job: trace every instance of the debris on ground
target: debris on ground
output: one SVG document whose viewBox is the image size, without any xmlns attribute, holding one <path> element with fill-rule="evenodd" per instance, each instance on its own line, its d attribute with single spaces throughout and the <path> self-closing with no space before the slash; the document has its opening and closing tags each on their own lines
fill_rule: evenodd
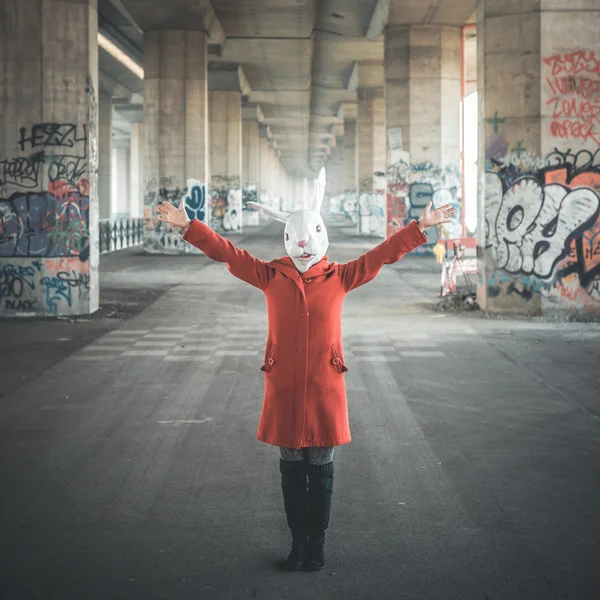
<svg viewBox="0 0 600 600">
<path fill-rule="evenodd" d="M 456 294 L 452 294 L 442 297 L 435 306 L 435 310 L 446 312 L 458 312 L 479 310 L 479 306 L 477 302 L 475 293 L 458 293 Z"/>
</svg>

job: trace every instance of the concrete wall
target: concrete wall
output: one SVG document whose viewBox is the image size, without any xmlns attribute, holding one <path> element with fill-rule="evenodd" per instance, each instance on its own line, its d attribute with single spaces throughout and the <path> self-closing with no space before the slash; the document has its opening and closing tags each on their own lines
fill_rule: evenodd
<svg viewBox="0 0 600 600">
<path fill-rule="evenodd" d="M 210 140 L 211 156 L 211 201 L 210 226 L 217 232 L 242 231 L 242 191 L 241 187 L 242 167 L 242 115 L 241 94 L 236 91 L 209 91 L 209 98 Z"/>
<path fill-rule="evenodd" d="M 49 316 L 87 314 L 97 310 L 99 301 L 98 278 L 98 100 L 97 14 L 94 2 L 71 2 L 55 0 L 37 0 L 21 1 L 3 0 L 0 29 L 0 314 L 8 316 Z"/>
<path fill-rule="evenodd" d="M 478 234 L 479 256 L 479 302 L 486 310 L 511 313 L 600 315 L 600 66 L 600 10 L 594 10 L 584 1 L 546 3 L 540 13 L 536 2 L 523 2 L 517 12 L 503 2 L 484 0 L 478 21 L 479 45 L 480 125 L 480 200 Z"/>
<path fill-rule="evenodd" d="M 157 30 L 145 32 L 144 43 L 144 110 L 142 134 L 142 149 L 145 229 L 144 250 L 150 253 L 192 253 L 197 250 L 183 241 L 180 233 L 158 219 L 157 205 L 163 200 L 177 205 L 184 200 L 189 217 L 207 221 L 206 189 L 209 167 L 207 158 L 208 144 L 206 34 L 200 31 Z"/>
</svg>

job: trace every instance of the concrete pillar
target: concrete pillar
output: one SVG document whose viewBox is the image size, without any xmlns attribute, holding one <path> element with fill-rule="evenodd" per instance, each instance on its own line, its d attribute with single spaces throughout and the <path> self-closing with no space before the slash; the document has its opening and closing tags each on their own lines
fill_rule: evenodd
<svg viewBox="0 0 600 600">
<path fill-rule="evenodd" d="M 241 94 L 237 91 L 209 91 L 209 106 L 211 137 L 211 167 L 212 173 L 211 196 L 211 216 L 210 225 L 214 230 L 222 233 L 232 231 L 242 231 L 242 192 L 241 188 L 242 168 L 242 115 Z"/>
<path fill-rule="evenodd" d="M 0 0 L 0 190 L 0 315 L 21 317 L 89 314 L 97 311 L 99 299 L 98 276 L 98 96 L 97 16 L 96 1 L 67 2 L 55 0 Z"/>
<path fill-rule="evenodd" d="M 531 0 L 509 5 L 500 0 L 481 0 L 477 22 L 478 44 L 479 132 L 479 170 L 478 251 L 479 261 L 478 303 L 487 311 L 527 314 L 579 314 L 583 316 L 600 315 L 600 195 L 600 176 L 595 159 L 600 147 L 599 103 L 600 77 L 600 6 L 585 0 L 557 0 L 551 3 L 541 3 Z"/>
<path fill-rule="evenodd" d="M 186 203 L 188 215 L 206 221 L 206 183 L 208 176 L 207 148 L 208 144 L 206 34 L 200 31 L 153 30 L 144 33 L 144 64 L 143 173 L 145 233 L 144 250 L 153 253 L 192 253 L 192 247 L 182 241 L 180 233 L 158 220 L 157 204 L 164 200 L 177 204 L 190 192 Z M 198 189 L 192 195 L 192 188 Z"/>
<path fill-rule="evenodd" d="M 141 182 L 141 131 L 142 123 L 137 122 L 131 124 L 130 153 L 130 173 L 129 177 L 130 187 L 130 214 L 131 218 L 141 218 L 143 215 L 143 200 Z"/>
<path fill-rule="evenodd" d="M 341 192 L 336 207 L 346 220 L 356 225 L 358 224 L 358 155 L 356 115 L 357 111 L 357 106 L 344 103 L 344 133 L 342 147 L 344 157 L 343 161 L 344 165 L 341 187 Z"/>
<path fill-rule="evenodd" d="M 129 139 L 121 139 L 117 140 L 113 140 L 112 157 L 112 165 L 111 170 L 112 174 L 111 197 L 111 218 L 118 219 L 129 218 L 131 214 L 130 177 L 130 143 Z"/>
<path fill-rule="evenodd" d="M 269 165 L 268 129 L 267 126 L 261 126 L 259 128 L 259 170 L 260 174 L 259 179 L 259 186 L 260 192 L 259 197 L 261 203 L 269 205 L 269 200 L 268 196 L 270 187 L 269 182 L 270 178 Z"/>
<path fill-rule="evenodd" d="M 99 93 L 98 134 L 98 152 L 99 156 L 98 173 L 98 186 L 99 218 L 102 220 L 111 218 L 111 197 L 112 181 L 111 177 L 112 161 L 112 123 L 113 109 L 111 96 L 107 94 Z"/>
<path fill-rule="evenodd" d="M 259 213 L 253 209 L 247 207 L 247 201 L 258 202 L 260 192 L 260 159 L 259 136 L 259 120 L 263 117 L 258 105 L 247 105 L 242 108 L 242 144 L 243 148 L 242 165 L 242 193 L 243 215 L 243 225 L 254 226 L 259 225 Z"/>
<path fill-rule="evenodd" d="M 359 203 L 358 233 L 385 238 L 386 226 L 385 189 L 386 149 L 386 134 L 385 105 L 383 81 L 383 65 L 379 63 L 361 63 L 358 68 L 357 111 L 358 174 L 359 186 Z"/>
<path fill-rule="evenodd" d="M 458 212 L 456 219 L 441 230 L 430 229 L 428 249 L 432 250 L 439 234 L 447 238 L 462 237 L 461 216 L 460 139 L 459 125 L 461 56 L 461 29 L 457 27 L 420 25 L 406 26 L 388 26 L 385 31 L 385 69 L 388 158 L 387 175 L 387 234 L 390 235 L 413 219 L 418 217 L 429 200 L 433 200 L 433 205 L 453 204 Z"/>
</svg>

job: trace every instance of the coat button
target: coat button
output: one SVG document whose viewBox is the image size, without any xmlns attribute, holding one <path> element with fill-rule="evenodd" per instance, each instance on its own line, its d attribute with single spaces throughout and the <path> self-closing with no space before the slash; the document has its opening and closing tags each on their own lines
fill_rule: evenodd
<svg viewBox="0 0 600 600">
<path fill-rule="evenodd" d="M 337 365 L 341 363 L 340 359 L 336 357 L 336 358 L 332 359 L 334 360 L 332 361 L 334 365 Z"/>
<path fill-rule="evenodd" d="M 310 279 L 307 279 L 306 278 L 305 283 L 309 283 L 313 280 L 309 278 Z"/>
<path fill-rule="evenodd" d="M 269 358 L 268 360 L 268 364 L 271 365 L 275 364 L 274 363 L 274 359 L 273 358 Z"/>
</svg>

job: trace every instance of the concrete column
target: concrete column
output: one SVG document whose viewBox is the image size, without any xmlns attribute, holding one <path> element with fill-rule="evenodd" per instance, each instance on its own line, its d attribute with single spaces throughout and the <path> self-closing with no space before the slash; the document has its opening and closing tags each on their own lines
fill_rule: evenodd
<svg viewBox="0 0 600 600">
<path fill-rule="evenodd" d="M 98 152 L 99 156 L 98 173 L 98 186 L 99 218 L 102 220 L 111 218 L 111 198 L 112 182 L 111 178 L 112 160 L 112 122 L 113 110 L 111 97 L 107 94 L 99 93 L 99 108 L 98 119 L 99 123 L 98 140 Z"/>
<path fill-rule="evenodd" d="M 344 102 L 344 133 L 342 145 L 344 167 L 341 185 L 341 191 L 336 207 L 346 220 L 356 225 L 358 224 L 358 155 L 356 115 L 357 109 L 356 105 L 350 105 Z"/>
<path fill-rule="evenodd" d="M 208 146 L 206 34 L 199 31 L 158 30 L 144 32 L 144 63 L 143 172 L 145 231 L 144 250 L 153 253 L 192 253 L 193 248 L 182 241 L 180 233 L 158 220 L 157 204 L 164 200 L 177 204 L 188 194 L 186 204 L 189 216 L 206 221 L 206 184 L 208 177 L 207 150 Z"/>
<path fill-rule="evenodd" d="M 379 63 L 361 63 L 359 67 L 357 96 L 358 100 L 357 113 L 357 129 L 358 159 L 359 203 L 358 233 L 385 238 L 386 226 L 385 193 L 386 137 L 385 104 L 383 82 L 383 65 Z"/>
<path fill-rule="evenodd" d="M 0 0 L 0 315 L 21 317 L 89 314 L 97 311 L 99 299 L 98 278 L 98 93 L 97 14 L 95 1 L 70 2 L 55 0 Z"/>
<path fill-rule="evenodd" d="M 131 124 L 130 153 L 130 173 L 129 177 L 130 187 L 130 214 L 131 218 L 141 218 L 143 215 L 143 200 L 141 182 L 141 131 L 142 123 L 137 122 Z"/>
<path fill-rule="evenodd" d="M 458 214 L 454 222 L 441 229 L 439 234 L 447 238 L 462 237 L 461 217 L 460 138 L 459 124 L 461 55 L 461 30 L 457 27 L 418 25 L 394 27 L 389 25 L 385 31 L 385 54 L 386 114 L 388 133 L 387 202 L 388 221 L 387 234 L 390 235 L 413 219 L 419 216 L 427 202 L 432 199 L 434 206 L 451 203 L 457 208 Z M 438 237 L 438 230 L 429 229 L 430 251 Z"/>
<path fill-rule="evenodd" d="M 218 232 L 241 231 L 242 227 L 242 192 L 241 188 L 242 168 L 242 115 L 241 94 L 237 91 L 209 91 L 209 106 L 211 137 L 211 158 L 212 180 L 211 215 L 210 226 Z"/>
<path fill-rule="evenodd" d="M 113 140 L 112 159 L 112 165 L 111 170 L 112 174 L 111 197 L 111 218 L 118 219 L 129 218 L 131 214 L 130 177 L 130 141 L 127 139 Z"/>
<path fill-rule="evenodd" d="M 266 126 L 259 126 L 259 164 L 260 178 L 259 176 L 260 202 L 269 205 L 269 177 L 270 179 L 269 163 L 268 130 Z"/>
<path fill-rule="evenodd" d="M 243 215 L 243 225 L 254 226 L 259 225 L 259 213 L 253 209 L 247 207 L 247 201 L 258 202 L 260 192 L 260 159 L 259 136 L 259 120 L 263 117 L 258 105 L 248 105 L 243 107 L 242 114 L 242 144 L 243 148 L 242 165 L 242 193 Z"/>
<path fill-rule="evenodd" d="M 561 314 L 600 315 L 600 253 L 597 248 L 600 237 L 600 175 L 594 159 L 600 147 L 599 103 L 600 77 L 600 7 L 585 0 L 557 0 L 551 3 L 541 3 L 531 0 L 509 5 L 500 0 L 481 0 L 477 26 L 478 42 L 479 134 L 479 170 L 478 251 L 479 261 L 478 303 L 487 311 L 527 314 Z"/>
</svg>

